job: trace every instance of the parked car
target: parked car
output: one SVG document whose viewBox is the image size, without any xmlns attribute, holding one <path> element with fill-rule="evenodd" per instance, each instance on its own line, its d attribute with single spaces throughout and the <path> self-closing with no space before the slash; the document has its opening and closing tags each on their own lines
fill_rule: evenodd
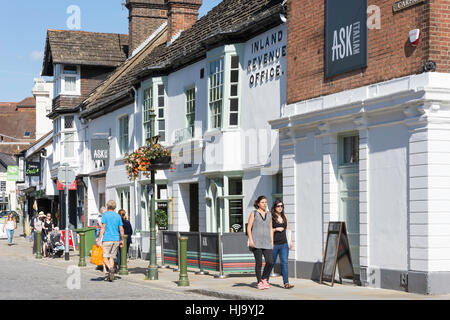
<svg viewBox="0 0 450 320">
<path fill-rule="evenodd" d="M 17 212 L 13 211 L 1 211 L 0 214 L 0 218 L 4 218 L 6 219 L 9 214 L 12 213 L 15 218 L 17 223 L 19 223 L 20 219 L 20 217 Z"/>
</svg>

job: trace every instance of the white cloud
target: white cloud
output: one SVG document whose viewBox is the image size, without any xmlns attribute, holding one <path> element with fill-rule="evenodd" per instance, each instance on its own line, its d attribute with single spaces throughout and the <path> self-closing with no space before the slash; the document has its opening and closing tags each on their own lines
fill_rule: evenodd
<svg viewBox="0 0 450 320">
<path fill-rule="evenodd" d="M 37 60 L 42 60 L 43 56 L 43 53 L 39 51 L 32 51 L 30 55 L 31 59 L 36 61 Z"/>
</svg>

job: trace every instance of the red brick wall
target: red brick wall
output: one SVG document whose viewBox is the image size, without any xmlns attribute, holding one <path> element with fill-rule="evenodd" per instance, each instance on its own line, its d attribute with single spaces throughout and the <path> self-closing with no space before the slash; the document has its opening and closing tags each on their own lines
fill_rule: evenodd
<svg viewBox="0 0 450 320">
<path fill-rule="evenodd" d="M 450 72 L 450 0 L 428 0 L 430 3 L 430 17 L 431 21 L 429 30 L 430 46 L 430 60 L 435 61 L 437 66 L 436 71 L 439 72 Z"/>
<path fill-rule="evenodd" d="M 174 36 L 181 30 L 187 30 L 195 24 L 198 19 L 198 10 L 202 4 L 202 0 L 166 0 L 168 7 L 168 42 Z"/>
<path fill-rule="evenodd" d="M 288 104 L 338 92 L 408 75 L 422 72 L 425 61 L 431 59 L 437 63 L 437 71 L 447 72 L 449 63 L 449 45 L 450 29 L 449 20 L 450 0 L 431 0 L 396 13 L 392 9 L 395 0 L 369 0 L 368 5 L 377 5 L 381 10 L 381 29 L 368 29 L 368 67 L 345 73 L 326 79 L 324 71 L 325 61 L 324 49 L 325 45 L 325 0 L 288 0 L 288 23 L 287 90 L 287 100 Z M 409 43 L 409 31 L 417 28 L 421 29 L 422 35 L 419 45 L 414 49 Z M 438 8 L 445 13 L 437 13 Z M 437 23 L 447 22 L 446 26 Z M 432 17 L 430 29 L 430 13 Z"/>
<path fill-rule="evenodd" d="M 127 7 L 129 11 L 129 56 L 143 42 L 160 26 L 167 20 L 167 10 L 164 0 L 127 0 Z"/>
</svg>

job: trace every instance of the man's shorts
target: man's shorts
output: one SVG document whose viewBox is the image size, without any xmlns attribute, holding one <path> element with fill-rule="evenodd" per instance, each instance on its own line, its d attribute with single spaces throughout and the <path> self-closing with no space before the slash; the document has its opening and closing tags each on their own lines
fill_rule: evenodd
<svg viewBox="0 0 450 320">
<path fill-rule="evenodd" d="M 116 256 L 117 254 L 118 249 L 120 245 L 120 242 L 118 241 L 110 241 L 106 242 L 103 242 L 103 258 L 112 258 Z"/>
</svg>

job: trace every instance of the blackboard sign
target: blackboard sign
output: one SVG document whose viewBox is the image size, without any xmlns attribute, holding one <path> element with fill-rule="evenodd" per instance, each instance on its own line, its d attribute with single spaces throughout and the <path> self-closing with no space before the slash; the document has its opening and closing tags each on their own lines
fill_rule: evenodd
<svg viewBox="0 0 450 320">
<path fill-rule="evenodd" d="M 354 272 L 351 257 L 348 237 L 346 229 L 345 222 L 329 222 L 326 245 L 324 254 L 320 278 L 320 283 L 327 281 L 334 285 L 336 266 L 338 267 L 340 280 L 345 279 L 354 279 Z"/>
</svg>

